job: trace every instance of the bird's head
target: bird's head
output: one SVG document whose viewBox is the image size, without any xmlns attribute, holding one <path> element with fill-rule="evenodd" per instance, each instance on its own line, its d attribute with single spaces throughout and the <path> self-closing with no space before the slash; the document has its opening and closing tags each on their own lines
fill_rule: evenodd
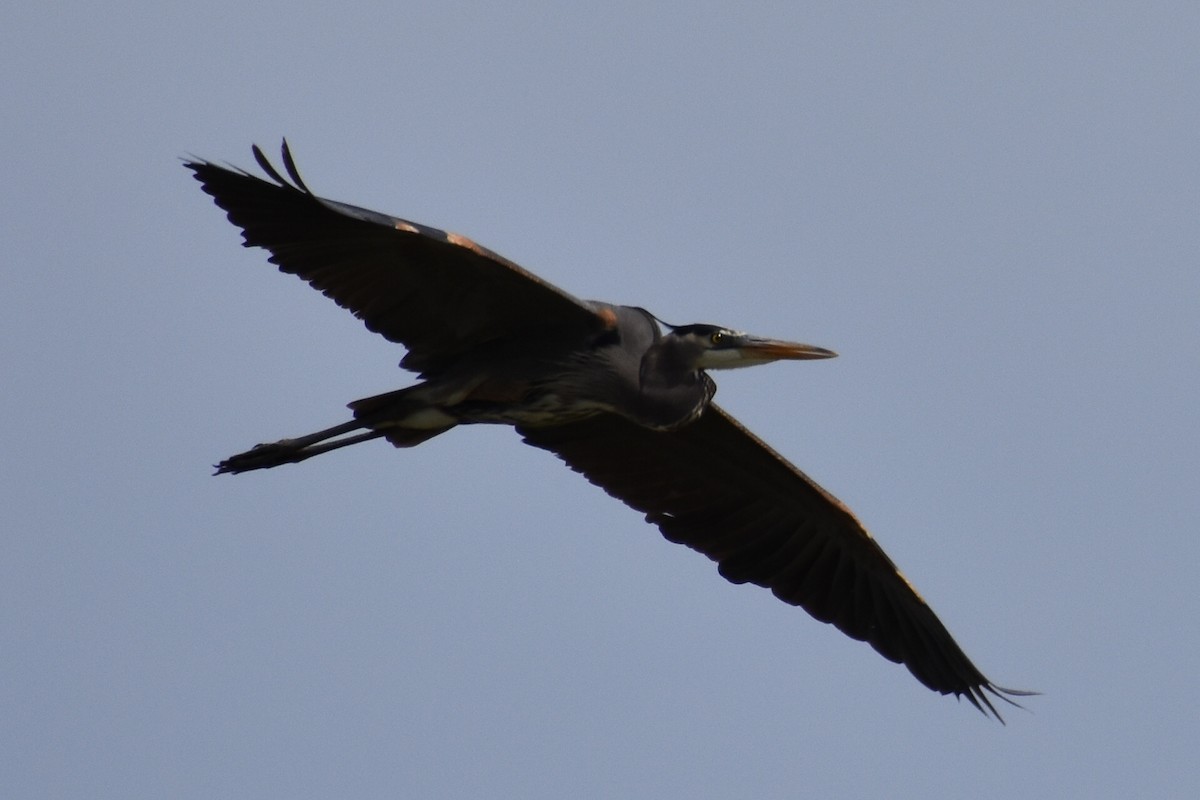
<svg viewBox="0 0 1200 800">
<path fill-rule="evenodd" d="M 831 358 L 837 355 L 832 351 L 811 345 L 756 336 L 722 327 L 704 324 L 673 326 L 664 336 L 664 340 L 672 340 L 680 356 L 695 369 L 727 369 L 753 366 L 780 360 L 807 360 Z"/>
</svg>

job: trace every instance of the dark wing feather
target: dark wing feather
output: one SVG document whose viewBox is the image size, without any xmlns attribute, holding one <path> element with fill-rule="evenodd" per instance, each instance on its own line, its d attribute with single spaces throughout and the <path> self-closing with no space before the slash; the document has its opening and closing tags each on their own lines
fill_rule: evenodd
<svg viewBox="0 0 1200 800">
<path fill-rule="evenodd" d="M 473 347 L 533 328 L 552 328 L 564 336 L 584 336 L 604 328 L 604 321 L 588 305 L 464 237 L 350 205 L 319 198 L 310 191 L 300 177 L 285 140 L 282 157 L 290 182 L 273 167 L 256 145 L 253 154 L 272 181 L 204 161 L 185 161 L 185 165 L 243 233 L 245 246 L 264 247 L 282 271 L 297 275 L 363 320 L 369 329 L 409 348 L 401 365 L 418 372 L 434 372 Z"/>
<path fill-rule="evenodd" d="M 559 426 L 518 428 L 527 443 L 555 453 L 573 469 L 647 517 L 671 541 L 689 546 L 717 562 L 720 573 L 735 584 L 749 582 L 768 588 L 783 601 L 803 607 L 816 619 L 834 624 L 850 637 L 868 642 L 887 659 L 905 664 L 919 681 L 942 694 L 965 695 L 972 704 L 999 717 L 987 694 L 998 696 L 1027 694 L 994 686 L 970 661 L 941 622 L 852 513 L 835 499 L 714 404 L 696 422 L 669 433 L 647 429 L 610 413 Z"/>
</svg>

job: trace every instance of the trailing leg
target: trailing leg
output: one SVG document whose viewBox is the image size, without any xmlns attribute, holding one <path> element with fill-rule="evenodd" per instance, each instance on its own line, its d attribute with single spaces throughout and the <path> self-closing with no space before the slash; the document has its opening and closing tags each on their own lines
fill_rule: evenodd
<svg viewBox="0 0 1200 800">
<path fill-rule="evenodd" d="M 216 474 L 237 473 L 295 463 L 332 450 L 381 437 L 398 447 L 415 446 L 459 424 L 459 419 L 443 409 L 440 402 L 446 390 L 423 384 L 356 401 L 350 404 L 355 420 L 301 437 L 262 444 L 224 460 L 215 466 Z M 363 431 L 349 436 L 353 431 Z"/>
<path fill-rule="evenodd" d="M 378 430 L 370 430 L 351 436 L 343 435 L 368 426 L 362 421 L 356 420 L 302 437 L 257 445 L 253 448 L 224 460 L 215 466 L 216 474 L 231 473 L 235 474 L 253 470 L 269 468 L 289 463 L 297 463 L 313 456 L 343 447 L 383 436 L 386 432 Z"/>
</svg>

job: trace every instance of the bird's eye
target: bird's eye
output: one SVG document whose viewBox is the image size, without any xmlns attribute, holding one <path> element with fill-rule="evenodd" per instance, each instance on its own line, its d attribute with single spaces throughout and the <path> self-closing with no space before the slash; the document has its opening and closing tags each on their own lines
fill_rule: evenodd
<svg viewBox="0 0 1200 800">
<path fill-rule="evenodd" d="M 710 340 L 713 345 L 720 345 L 723 341 L 725 337 L 725 333 L 719 331 L 713 332 L 710 336 Z"/>
</svg>

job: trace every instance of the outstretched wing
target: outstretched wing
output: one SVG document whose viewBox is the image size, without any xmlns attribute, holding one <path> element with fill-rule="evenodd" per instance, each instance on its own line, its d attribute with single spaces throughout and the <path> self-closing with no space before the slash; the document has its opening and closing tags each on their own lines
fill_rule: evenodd
<svg viewBox="0 0 1200 800">
<path fill-rule="evenodd" d="M 281 156 L 290 182 L 275 169 L 256 145 L 252 151 L 271 181 L 205 161 L 188 161 L 184 164 L 243 233 L 245 247 L 264 247 L 282 271 L 297 275 L 363 320 L 369 329 L 409 349 L 401 365 L 418 372 L 433 372 L 474 347 L 532 328 L 553 328 L 565 336 L 584 336 L 602 329 L 605 323 L 590 306 L 465 237 L 365 209 L 316 197 L 302 181 L 285 140 Z"/>
<path fill-rule="evenodd" d="M 563 426 L 518 428 L 527 443 L 552 452 L 595 484 L 640 512 L 670 540 L 697 550 L 718 563 L 719 572 L 732 583 L 752 583 L 768 588 L 784 602 L 803 607 L 816 619 L 833 624 L 852 638 L 869 642 L 884 658 L 904 664 L 924 685 L 943 694 L 965 695 L 974 706 L 999 718 L 987 694 L 998 696 L 1028 694 L 995 686 L 973 665 L 935 614 L 849 510 L 714 404 L 696 422 L 670 432 L 648 430 L 614 414 L 602 414 Z"/>
</svg>

